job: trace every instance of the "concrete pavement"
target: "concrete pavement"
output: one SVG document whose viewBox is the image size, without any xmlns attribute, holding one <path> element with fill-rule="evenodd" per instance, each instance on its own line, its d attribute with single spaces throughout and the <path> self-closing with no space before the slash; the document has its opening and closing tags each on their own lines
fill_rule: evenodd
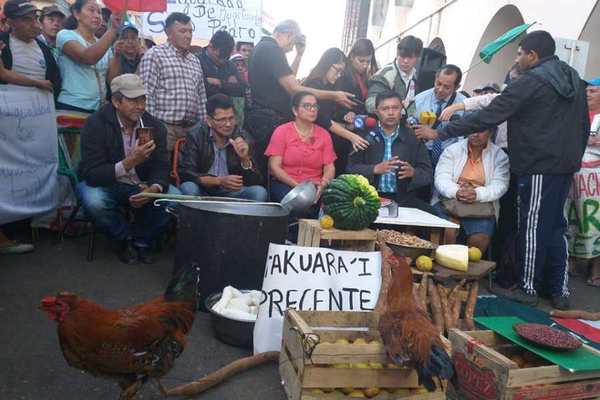
<svg viewBox="0 0 600 400">
<path fill-rule="evenodd" d="M 98 234 L 94 262 L 85 261 L 87 237 L 67 239 L 61 244 L 55 234 L 45 233 L 33 253 L 19 256 L 0 256 L 0 341 L 3 345 L 0 354 L 0 399 L 13 400 L 95 400 L 118 399 L 119 388 L 115 383 L 88 375 L 68 366 L 62 357 L 57 338 L 55 323 L 47 319 L 46 315 L 37 308 L 42 297 L 64 290 L 74 292 L 108 307 L 125 307 L 146 301 L 162 293 L 170 275 L 174 250 L 173 245 L 167 247 L 160 255 L 157 264 L 129 266 L 120 263 L 111 251 L 107 239 Z M 199 312 L 188 342 L 188 346 L 164 381 L 167 388 L 197 379 L 239 358 L 250 355 L 250 350 L 235 348 L 219 342 L 213 337 L 209 316 Z M 197 397 L 208 400 L 285 399 L 276 364 L 269 364 L 247 371 Z M 587 286 L 582 278 L 574 278 L 571 283 L 573 307 L 596 311 L 600 310 L 600 290 Z M 148 383 L 142 390 L 138 399 L 154 400 L 162 398 L 154 384 Z M 540 307 L 549 309 L 548 302 L 543 302 Z"/>
</svg>

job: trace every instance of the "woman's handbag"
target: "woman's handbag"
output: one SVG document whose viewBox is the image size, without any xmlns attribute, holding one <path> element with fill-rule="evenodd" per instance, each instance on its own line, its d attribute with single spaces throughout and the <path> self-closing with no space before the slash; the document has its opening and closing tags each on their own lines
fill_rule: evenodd
<svg viewBox="0 0 600 400">
<path fill-rule="evenodd" d="M 456 199 L 441 199 L 442 204 L 448 213 L 455 217 L 462 218 L 486 218 L 495 216 L 495 210 L 492 202 L 478 202 L 470 203 L 462 202 Z"/>
</svg>

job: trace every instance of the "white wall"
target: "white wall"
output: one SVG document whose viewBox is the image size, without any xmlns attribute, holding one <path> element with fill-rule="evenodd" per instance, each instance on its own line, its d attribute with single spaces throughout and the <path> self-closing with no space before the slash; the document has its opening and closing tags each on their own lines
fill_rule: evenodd
<svg viewBox="0 0 600 400">
<path fill-rule="evenodd" d="M 600 3 L 599 1 L 587 22 L 579 38 L 579 39 L 590 43 L 587 66 L 585 76 L 586 79 L 592 79 L 600 77 Z"/>
<path fill-rule="evenodd" d="M 518 9 L 525 22 L 539 22 L 529 30 L 548 30 L 553 36 L 578 39 L 597 0 L 459 0 L 442 10 L 439 25 L 436 20 L 424 22 L 408 33 L 420 37 L 426 44 L 438 35 L 444 42 L 449 63 L 454 63 L 466 70 L 477 56 L 480 46 L 487 43 L 487 39 L 497 32 L 502 33 L 513 26 L 508 26 L 502 32 L 503 26 L 518 20 L 512 13 L 502 14 L 490 25 L 494 17 L 503 6 L 512 5 Z M 408 11 L 402 26 L 398 26 L 398 21 L 391 17 L 395 13 L 389 12 L 383 31 L 382 40 L 375 40 L 376 45 L 391 37 L 434 11 L 449 1 L 439 0 L 417 0 Z M 467 85 L 472 86 L 483 83 L 474 80 L 503 77 L 509 58 L 515 58 L 509 54 L 515 47 L 507 49 L 508 55 L 501 53 L 490 65 L 484 64 L 478 68 L 474 78 L 465 77 Z M 380 63 L 388 62 L 394 57 L 396 42 L 394 41 L 377 52 Z M 600 23 L 599 16 L 586 32 L 587 41 L 594 35 L 596 41 L 600 40 Z M 595 57 L 594 63 L 600 63 L 599 50 L 594 53 Z M 600 65 L 594 68 L 600 76 Z M 390 1 L 391 8 L 394 2 Z"/>
</svg>

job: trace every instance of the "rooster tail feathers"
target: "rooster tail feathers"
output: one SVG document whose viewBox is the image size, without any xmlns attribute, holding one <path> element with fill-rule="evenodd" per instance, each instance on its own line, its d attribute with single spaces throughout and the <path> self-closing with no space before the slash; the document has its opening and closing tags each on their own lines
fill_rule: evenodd
<svg viewBox="0 0 600 400">
<path fill-rule="evenodd" d="M 450 358 L 444 349 L 436 345 L 433 344 L 430 359 L 424 364 L 416 367 L 419 380 L 419 384 L 424 386 L 428 391 L 432 392 L 436 390 L 436 386 L 433 377 L 437 377 L 441 379 L 450 380 L 454 375 L 454 368 Z"/>
<path fill-rule="evenodd" d="M 192 302 L 194 305 L 194 309 L 197 309 L 198 293 L 199 273 L 200 269 L 198 263 L 193 263 L 180 269 L 174 273 L 170 281 L 164 294 L 165 301 L 179 301 Z"/>
</svg>

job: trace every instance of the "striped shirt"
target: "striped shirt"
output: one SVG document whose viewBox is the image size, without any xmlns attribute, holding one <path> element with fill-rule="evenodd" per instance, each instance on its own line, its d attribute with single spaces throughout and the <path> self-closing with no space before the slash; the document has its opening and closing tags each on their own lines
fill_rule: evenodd
<svg viewBox="0 0 600 400">
<path fill-rule="evenodd" d="M 191 53 L 183 53 L 175 48 L 171 43 L 167 42 L 162 45 L 154 46 L 145 53 L 139 65 L 139 74 L 144 82 L 147 92 L 147 111 L 153 116 L 167 123 L 175 125 L 190 125 L 206 120 L 206 94 L 201 64 L 197 57 Z"/>
<path fill-rule="evenodd" d="M 397 189 L 396 184 L 396 175 L 397 171 L 395 169 L 390 172 L 381 175 L 379 183 L 379 192 L 386 193 L 395 193 Z M 382 161 L 389 160 L 392 158 L 392 146 L 394 142 L 398 137 L 399 133 L 398 129 L 395 130 L 392 135 L 387 135 L 380 126 L 378 129 L 378 133 L 382 138 L 384 142 L 384 156 Z"/>
</svg>

